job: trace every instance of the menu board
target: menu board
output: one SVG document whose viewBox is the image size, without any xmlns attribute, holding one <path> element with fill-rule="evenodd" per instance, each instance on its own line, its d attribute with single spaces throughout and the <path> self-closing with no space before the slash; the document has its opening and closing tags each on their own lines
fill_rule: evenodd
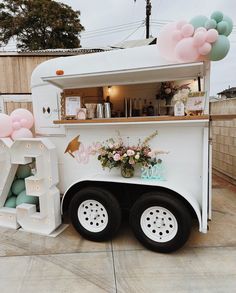
<svg viewBox="0 0 236 293">
<path fill-rule="evenodd" d="M 66 97 L 65 100 L 65 116 L 76 116 L 78 109 L 81 108 L 81 97 L 79 96 L 72 96 L 70 97 Z"/>
<path fill-rule="evenodd" d="M 186 110 L 189 111 L 203 111 L 205 107 L 205 92 L 196 92 L 189 94 L 189 96 L 186 105 Z"/>
</svg>

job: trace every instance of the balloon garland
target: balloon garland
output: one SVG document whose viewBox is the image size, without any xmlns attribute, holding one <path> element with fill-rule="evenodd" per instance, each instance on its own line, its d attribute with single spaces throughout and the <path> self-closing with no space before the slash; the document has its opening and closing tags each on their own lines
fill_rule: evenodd
<svg viewBox="0 0 236 293">
<path fill-rule="evenodd" d="M 13 111 L 10 115 L 11 116 L 1 113 L 0 114 L 0 138 L 9 137 L 10 137 L 14 140 L 18 138 L 32 138 L 33 136 L 32 132 L 30 130 L 34 123 L 34 118 L 31 112 L 25 109 L 20 108 Z"/>
<path fill-rule="evenodd" d="M 203 15 L 196 16 L 188 22 L 183 20 L 165 25 L 160 32 L 158 39 L 158 45 L 160 53 L 167 60 L 175 62 L 192 62 L 200 60 L 206 60 L 217 61 L 223 59 L 227 54 L 230 48 L 230 44 L 228 37 L 232 31 L 233 27 L 233 20 L 219 11 L 215 11 L 211 15 L 210 19 Z"/>
</svg>

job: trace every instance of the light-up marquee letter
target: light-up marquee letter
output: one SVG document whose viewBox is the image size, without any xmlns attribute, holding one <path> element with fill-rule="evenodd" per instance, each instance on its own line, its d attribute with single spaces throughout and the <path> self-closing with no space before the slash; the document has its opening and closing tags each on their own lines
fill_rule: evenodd
<svg viewBox="0 0 236 293">
<path fill-rule="evenodd" d="M 9 227 L 11 225 L 4 225 L 4 211 L 7 216 L 10 212 L 17 216 L 16 217 L 17 224 L 27 231 L 37 233 L 48 235 L 56 229 L 61 224 L 60 203 L 60 193 L 56 186 L 58 182 L 58 170 L 56 152 L 55 146 L 46 138 L 36 138 L 32 139 L 20 139 L 12 143 L 7 139 L 0 139 L 0 170 L 3 170 L 2 167 L 7 166 L 9 167 L 4 169 L 5 175 L 2 171 L 0 174 L 0 215 L 3 214 L 0 218 L 0 225 Z M 36 174 L 25 179 L 26 190 L 26 194 L 39 197 L 40 212 L 37 212 L 36 205 L 32 204 L 23 203 L 19 205 L 14 209 L 3 207 L 5 201 L 12 182 L 19 164 L 27 164 L 31 162 L 33 157 L 35 158 L 36 164 Z"/>
</svg>

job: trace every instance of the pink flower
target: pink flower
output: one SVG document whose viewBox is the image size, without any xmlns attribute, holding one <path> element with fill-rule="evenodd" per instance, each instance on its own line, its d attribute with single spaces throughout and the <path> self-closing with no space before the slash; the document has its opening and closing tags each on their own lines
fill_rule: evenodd
<svg viewBox="0 0 236 293">
<path fill-rule="evenodd" d="M 98 152 L 101 156 L 105 156 L 107 153 L 107 151 L 102 148 L 98 150 Z"/>
<path fill-rule="evenodd" d="M 150 151 L 150 153 L 149 151 L 147 155 L 152 158 L 155 157 L 155 152 L 154 151 Z"/>
<path fill-rule="evenodd" d="M 136 153 L 132 150 L 130 149 L 128 151 L 127 149 L 127 154 L 128 156 L 132 156 Z"/>
<path fill-rule="evenodd" d="M 121 157 L 120 158 L 120 154 L 117 153 L 113 156 L 114 160 L 115 161 L 119 161 Z"/>
</svg>

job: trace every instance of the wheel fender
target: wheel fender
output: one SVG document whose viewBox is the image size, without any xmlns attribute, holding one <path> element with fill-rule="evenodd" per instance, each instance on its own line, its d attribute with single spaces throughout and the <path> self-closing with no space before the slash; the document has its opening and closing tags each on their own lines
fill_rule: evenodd
<svg viewBox="0 0 236 293">
<path fill-rule="evenodd" d="M 199 231 L 202 232 L 202 225 L 201 210 L 200 206 L 198 202 L 192 193 L 187 191 L 182 188 L 173 186 L 168 182 L 158 182 L 158 185 L 155 185 L 150 182 L 147 186 L 152 186 L 157 188 L 159 187 L 175 194 L 180 197 L 184 198 L 190 205 L 195 212 L 199 223 Z M 67 198 L 67 196 L 70 196 L 70 191 L 76 186 L 83 187 L 92 182 L 112 182 L 109 180 L 104 180 L 104 178 L 96 178 L 96 180 L 82 180 L 72 183 L 66 190 L 62 198 L 61 205 L 61 214 L 63 214 L 64 208 L 64 204 Z M 136 184 L 139 182 L 135 181 L 137 182 L 126 182 L 132 184 Z M 124 183 L 121 181 L 119 182 L 115 182 L 118 183 Z"/>
<path fill-rule="evenodd" d="M 199 223 L 199 231 L 202 232 L 202 224 L 201 209 L 199 204 L 195 197 L 189 192 L 185 191 L 182 189 L 170 188 L 166 188 L 169 190 L 175 193 L 179 196 L 185 199 L 191 206 L 195 212 Z"/>
</svg>

